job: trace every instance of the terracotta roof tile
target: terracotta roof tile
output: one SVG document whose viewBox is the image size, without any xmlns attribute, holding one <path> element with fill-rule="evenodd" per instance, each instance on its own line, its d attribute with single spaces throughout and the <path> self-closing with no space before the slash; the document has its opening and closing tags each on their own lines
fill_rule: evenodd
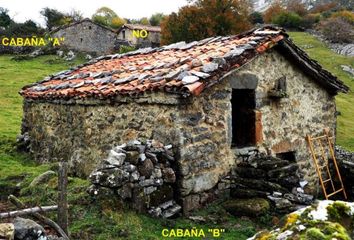
<svg viewBox="0 0 354 240">
<path fill-rule="evenodd" d="M 234 36 L 210 38 L 186 44 L 182 42 L 154 49 L 150 48 L 142 49 L 124 54 L 119 54 L 103 56 L 97 58 L 66 71 L 63 71 L 48 77 L 38 83 L 23 87 L 20 94 L 26 98 L 32 99 L 83 98 L 95 97 L 100 98 L 109 98 L 117 95 L 132 94 L 141 94 L 147 91 L 161 91 L 177 93 L 185 97 L 192 95 L 198 95 L 206 88 L 216 83 L 218 79 L 228 72 L 243 65 L 258 55 L 277 45 L 282 46 L 292 44 L 287 35 L 282 29 L 271 27 L 265 27 Z M 340 90 L 345 91 L 345 86 L 332 75 L 313 62 L 305 53 L 298 49 L 295 45 L 290 45 L 289 52 L 295 50 L 299 61 L 306 60 L 314 68 L 320 71 L 319 78 L 327 82 L 329 86 L 337 86 Z M 304 65 L 309 68 L 309 64 Z"/>
</svg>

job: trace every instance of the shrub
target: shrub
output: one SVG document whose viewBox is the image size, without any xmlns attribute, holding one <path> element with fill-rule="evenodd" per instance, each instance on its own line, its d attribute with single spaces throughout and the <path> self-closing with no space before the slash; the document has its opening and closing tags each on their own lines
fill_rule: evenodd
<svg viewBox="0 0 354 240">
<path fill-rule="evenodd" d="M 336 18 L 330 18 L 326 20 L 320 22 L 318 26 L 318 30 L 323 34 L 325 38 L 332 42 L 339 43 L 352 43 L 354 38 L 354 32 L 353 25 L 343 19 L 344 18 L 338 17 L 334 17 Z"/>
<path fill-rule="evenodd" d="M 272 23 L 275 16 L 277 16 L 281 14 L 282 13 L 286 12 L 286 9 L 283 7 L 282 6 L 280 2 L 276 1 L 266 10 L 263 16 L 264 22 L 267 23 Z"/>
<path fill-rule="evenodd" d="M 352 24 L 354 24 L 354 12 L 346 10 L 342 10 L 344 11 L 340 11 L 332 13 L 331 17 L 336 18 L 334 17 L 339 17 Z"/>
<path fill-rule="evenodd" d="M 262 14 L 259 12 L 252 12 L 254 13 L 250 14 L 250 20 L 252 24 L 256 24 L 258 23 L 263 24 L 264 22 Z"/>
<path fill-rule="evenodd" d="M 273 18 L 272 23 L 279 25 L 286 28 L 297 28 L 301 27 L 303 19 L 297 14 L 292 12 L 283 12 Z"/>
<path fill-rule="evenodd" d="M 303 20 L 301 26 L 306 29 L 314 27 L 316 23 L 317 24 L 320 20 L 320 14 L 309 14 L 305 16 L 304 15 Z"/>
</svg>

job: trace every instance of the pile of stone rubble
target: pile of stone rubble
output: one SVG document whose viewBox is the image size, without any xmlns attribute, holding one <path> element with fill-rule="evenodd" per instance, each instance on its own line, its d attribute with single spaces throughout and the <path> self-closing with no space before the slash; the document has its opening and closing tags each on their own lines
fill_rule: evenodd
<svg viewBox="0 0 354 240">
<path fill-rule="evenodd" d="M 261 156 L 250 160 L 239 163 L 234 172 L 230 178 L 230 193 L 232 198 L 262 198 L 269 199 L 274 205 L 276 211 L 281 213 L 293 211 L 302 205 L 306 205 L 311 204 L 313 200 L 313 196 L 305 193 L 304 189 L 308 182 L 301 179 L 299 172 L 298 166 L 296 163 L 269 156 Z"/>
<path fill-rule="evenodd" d="M 174 186 L 176 183 L 176 174 L 173 167 L 175 163 L 174 155 L 172 149 L 172 145 L 166 145 L 154 140 L 148 140 L 145 142 L 135 140 L 119 146 L 114 147 L 109 153 L 108 157 L 90 174 L 90 180 L 92 184 L 88 191 L 92 195 L 96 196 L 108 189 L 114 194 L 118 195 L 120 199 L 129 204 L 132 208 L 141 212 L 147 212 L 156 217 L 162 217 L 166 218 L 171 217 L 180 212 L 181 208 L 174 200 Z"/>
</svg>

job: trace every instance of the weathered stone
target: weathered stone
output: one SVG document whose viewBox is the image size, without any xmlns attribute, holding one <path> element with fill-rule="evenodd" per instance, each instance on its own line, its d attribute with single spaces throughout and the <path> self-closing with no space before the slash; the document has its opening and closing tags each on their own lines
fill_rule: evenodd
<svg viewBox="0 0 354 240">
<path fill-rule="evenodd" d="M 41 174 L 35 178 L 33 180 L 30 184 L 29 186 L 32 187 L 42 184 L 46 183 L 52 178 L 56 176 L 56 173 L 54 171 L 48 170 L 50 171 L 47 171 Z"/>
<path fill-rule="evenodd" d="M 273 158 L 275 159 L 265 159 L 265 161 L 262 161 L 262 159 L 257 159 L 257 163 L 254 164 L 259 168 L 265 170 L 270 170 L 289 165 L 289 161 L 285 160 L 280 160 L 282 159 Z"/>
<path fill-rule="evenodd" d="M 139 184 L 141 187 L 145 187 L 154 185 L 155 183 L 154 179 L 145 179 L 147 180 L 143 180 L 139 182 Z"/>
<path fill-rule="evenodd" d="M 172 201 L 173 198 L 174 200 L 174 195 L 173 188 L 169 185 L 163 185 L 159 187 L 158 188 L 158 189 L 152 193 L 150 195 L 150 205 L 153 206 L 157 206 L 163 203 L 170 201 Z"/>
<path fill-rule="evenodd" d="M 245 178 L 249 178 L 264 179 L 267 175 L 268 174 L 264 171 L 260 169 L 258 169 L 251 167 L 237 167 L 236 170 L 236 174 L 237 172 L 238 176 Z"/>
<path fill-rule="evenodd" d="M 176 176 L 174 170 L 171 168 L 163 168 L 162 172 L 163 178 L 166 183 L 174 183 L 176 180 Z"/>
<path fill-rule="evenodd" d="M 149 186 L 149 187 L 144 188 L 144 194 L 147 195 L 151 194 L 152 193 L 157 190 L 157 187 L 153 186 Z"/>
<path fill-rule="evenodd" d="M 119 188 L 117 192 L 119 196 L 123 199 L 132 198 L 132 188 L 133 188 L 132 184 L 125 184 L 120 188 Z"/>
<path fill-rule="evenodd" d="M 160 168 L 157 168 L 155 167 L 152 174 L 152 177 L 157 178 L 162 178 L 162 172 Z"/>
<path fill-rule="evenodd" d="M 141 176 L 144 176 L 148 178 L 151 176 L 154 169 L 154 166 L 151 160 L 150 159 L 146 159 L 139 167 L 138 165 L 138 169 Z"/>
<path fill-rule="evenodd" d="M 128 151 L 126 154 L 126 161 L 130 162 L 131 164 L 136 165 L 138 164 L 139 156 L 139 152 L 137 151 Z"/>
<path fill-rule="evenodd" d="M 15 233 L 15 229 L 14 224 L 10 223 L 1 223 L 0 226 L 0 239 L 2 239 L 13 240 L 14 238 Z"/>
<path fill-rule="evenodd" d="M 113 150 L 111 150 L 109 154 L 107 159 L 105 161 L 106 163 L 111 165 L 118 166 L 118 167 L 122 165 L 126 157 L 126 154 L 124 153 L 118 153 Z"/>
<path fill-rule="evenodd" d="M 17 217 L 13 222 L 15 230 L 15 239 L 20 240 L 36 240 L 40 239 L 42 240 L 46 239 L 46 236 L 44 228 L 40 225 L 35 222 L 35 221 L 28 219 Z"/>
<path fill-rule="evenodd" d="M 184 215 L 188 215 L 188 213 L 192 210 L 200 208 L 200 196 L 196 194 L 192 194 L 194 195 L 189 195 L 183 198 L 182 197 L 183 207 L 183 213 Z"/>
<path fill-rule="evenodd" d="M 123 170 L 128 172 L 131 173 L 133 172 L 137 169 L 135 165 L 130 164 L 128 165 L 123 166 Z"/>
<path fill-rule="evenodd" d="M 97 184 L 102 186 L 114 188 L 122 186 L 125 182 L 129 181 L 129 173 L 117 168 L 114 169 L 110 169 L 94 172 L 90 175 L 90 179 L 93 184 Z"/>
<path fill-rule="evenodd" d="M 131 182 L 135 182 L 139 180 L 140 175 L 138 171 L 134 171 L 132 174 L 131 172 L 130 179 Z"/>
<path fill-rule="evenodd" d="M 202 191 L 208 190 L 212 188 L 217 184 L 218 180 L 218 176 L 211 171 L 210 172 L 206 172 L 198 175 L 196 175 L 192 178 L 187 179 L 183 179 L 181 189 L 181 193 L 184 197 L 185 196 L 192 192 L 193 193 L 204 192 Z"/>
<path fill-rule="evenodd" d="M 285 193 L 289 192 L 289 190 L 276 183 L 266 181 L 259 179 L 253 179 L 239 178 L 235 178 L 235 182 L 244 186 L 257 190 L 262 191 L 273 192 L 275 191 Z"/>
<path fill-rule="evenodd" d="M 176 204 L 175 205 L 162 212 L 162 217 L 165 218 L 169 218 L 175 215 L 179 212 L 180 212 L 182 208 L 181 207 L 180 205 Z"/>
<path fill-rule="evenodd" d="M 226 201 L 223 205 L 226 210 L 230 213 L 236 216 L 245 216 L 256 217 L 264 214 L 268 212 L 270 208 L 270 205 L 268 201 L 262 198 L 254 198 L 252 199 L 238 199 Z"/>
<path fill-rule="evenodd" d="M 269 199 L 275 203 L 275 207 L 279 210 L 289 210 L 289 211 L 293 210 L 294 204 L 292 203 L 287 199 L 278 197 L 268 196 L 268 200 Z"/>
<path fill-rule="evenodd" d="M 288 175 L 295 172 L 298 170 L 298 166 L 297 163 L 293 163 L 283 167 L 277 168 L 273 170 L 268 171 L 268 177 L 273 178 L 282 178 L 286 176 L 290 176 Z"/>
<path fill-rule="evenodd" d="M 261 191 L 257 190 L 254 190 L 250 188 L 243 188 L 237 187 L 235 188 L 231 188 L 230 193 L 230 195 L 234 198 L 254 198 L 258 197 L 263 198 L 268 197 L 266 196 L 270 193 L 268 192 Z"/>
</svg>

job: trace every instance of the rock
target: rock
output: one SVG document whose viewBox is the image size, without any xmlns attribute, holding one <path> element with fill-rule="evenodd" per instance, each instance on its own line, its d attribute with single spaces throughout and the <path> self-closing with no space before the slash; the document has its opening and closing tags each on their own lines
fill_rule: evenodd
<svg viewBox="0 0 354 240">
<path fill-rule="evenodd" d="M 64 60 L 68 61 L 72 61 L 76 56 L 74 52 L 70 50 L 66 55 L 64 58 Z"/>
<path fill-rule="evenodd" d="M 294 164 L 285 165 L 287 166 L 282 167 L 272 170 L 268 171 L 268 173 L 267 173 L 270 178 L 282 178 L 288 176 L 292 173 L 296 172 L 298 170 L 298 166 L 297 163 L 292 163 Z"/>
<path fill-rule="evenodd" d="M 128 181 L 130 176 L 129 173 L 117 168 L 113 169 L 110 169 L 93 172 L 89 177 L 92 183 L 95 184 L 102 186 L 114 188 L 122 186 L 123 184 L 124 183 Z"/>
<path fill-rule="evenodd" d="M 111 150 L 108 157 L 105 161 L 105 163 L 119 167 L 122 166 L 123 163 L 126 157 L 126 154 L 124 153 L 118 153 L 113 150 Z"/>
<path fill-rule="evenodd" d="M 123 170 L 128 172 L 131 173 L 135 171 L 137 169 L 135 165 L 129 164 L 127 166 L 126 164 L 123 168 Z"/>
<path fill-rule="evenodd" d="M 245 178 L 249 178 L 264 179 L 267 175 L 268 174 L 264 171 L 260 169 L 258 169 L 251 167 L 237 167 L 236 170 L 236 174 L 237 172 L 238 176 Z"/>
<path fill-rule="evenodd" d="M 216 63 L 211 62 L 211 63 L 204 64 L 202 68 L 202 71 L 206 73 L 212 72 L 218 69 L 219 65 Z"/>
<path fill-rule="evenodd" d="M 174 170 L 171 168 L 163 168 L 162 173 L 163 176 L 163 180 L 167 183 L 174 183 L 176 180 L 176 176 Z"/>
<path fill-rule="evenodd" d="M 14 224 L 10 223 L 3 223 L 1 224 L 0 225 L 0 239 L 5 239 L 12 240 L 14 239 L 15 229 Z"/>
<path fill-rule="evenodd" d="M 44 54 L 43 50 L 41 49 L 37 49 L 28 55 L 31 57 L 36 57 Z"/>
<path fill-rule="evenodd" d="M 35 178 L 34 179 L 30 184 L 29 186 L 32 187 L 42 184 L 46 183 L 52 178 L 56 176 L 56 173 L 54 171 L 48 170 L 50 171 L 47 171 L 41 174 Z"/>
<path fill-rule="evenodd" d="M 141 187 L 145 187 L 154 185 L 155 183 L 154 179 L 145 179 L 147 180 L 143 180 L 139 182 L 139 184 Z"/>
<path fill-rule="evenodd" d="M 269 199 L 275 203 L 275 207 L 279 210 L 285 210 L 283 209 L 289 210 L 291 211 L 294 206 L 294 204 L 293 204 L 287 199 L 278 197 L 268 196 L 268 200 Z"/>
<path fill-rule="evenodd" d="M 20 240 L 43 240 L 47 239 L 46 236 L 44 228 L 40 225 L 35 222 L 35 221 L 28 219 L 18 217 L 14 219 L 15 235 L 15 239 Z"/>
<path fill-rule="evenodd" d="M 92 56 L 88 54 L 86 54 L 85 59 L 87 60 L 91 60 L 92 58 Z"/>
<path fill-rule="evenodd" d="M 283 167 L 284 167 L 290 164 L 289 161 L 285 160 L 278 159 L 278 158 L 267 157 L 266 159 L 259 158 L 258 157 L 257 162 L 253 163 L 257 168 L 262 169 L 267 171 L 278 168 Z"/>
<path fill-rule="evenodd" d="M 176 204 L 173 204 L 175 205 L 171 207 L 162 212 L 162 217 L 165 218 L 169 218 L 175 215 L 181 211 L 182 207 L 180 205 Z"/>
<path fill-rule="evenodd" d="M 174 194 L 173 189 L 170 185 L 163 185 L 159 187 L 158 188 L 158 189 L 152 193 L 150 195 L 150 205 L 153 206 L 157 206 L 163 203 L 165 203 L 172 200 L 174 198 Z"/>
<path fill-rule="evenodd" d="M 148 178 L 151 176 L 154 169 L 154 166 L 151 160 L 150 159 L 146 159 L 138 168 L 139 172 L 141 176 L 144 176 Z"/>
<path fill-rule="evenodd" d="M 264 214 L 268 212 L 270 208 L 270 205 L 268 201 L 262 198 L 255 198 L 251 199 L 238 199 L 230 200 L 226 201 L 223 205 L 226 210 L 233 215 L 238 216 L 243 216 L 256 217 Z"/>
<path fill-rule="evenodd" d="M 139 152 L 137 151 L 127 151 L 126 156 L 126 161 L 127 161 L 134 165 L 137 165 L 139 160 Z"/>
<path fill-rule="evenodd" d="M 123 187 L 119 188 L 117 192 L 119 196 L 123 199 L 132 198 L 132 191 L 133 185 L 131 184 L 124 184 Z"/>
<path fill-rule="evenodd" d="M 272 192 L 280 192 L 285 193 L 289 192 L 287 189 L 276 183 L 271 182 L 259 179 L 252 179 L 240 178 L 236 177 L 234 181 L 238 184 L 240 184 L 249 188 L 261 191 Z"/>
<path fill-rule="evenodd" d="M 140 175 L 138 171 L 134 171 L 132 174 L 131 172 L 130 179 L 131 182 L 135 182 L 139 180 Z"/>
<path fill-rule="evenodd" d="M 257 190 L 250 189 L 252 188 L 245 188 L 237 187 L 237 183 L 235 188 L 231 188 L 230 193 L 230 195 L 234 198 L 254 198 L 258 197 L 263 198 L 268 197 L 266 196 L 270 193 L 266 192 Z"/>
<path fill-rule="evenodd" d="M 157 187 L 151 186 L 144 188 L 144 194 L 147 195 L 151 194 L 152 193 L 157 190 Z"/>
</svg>

